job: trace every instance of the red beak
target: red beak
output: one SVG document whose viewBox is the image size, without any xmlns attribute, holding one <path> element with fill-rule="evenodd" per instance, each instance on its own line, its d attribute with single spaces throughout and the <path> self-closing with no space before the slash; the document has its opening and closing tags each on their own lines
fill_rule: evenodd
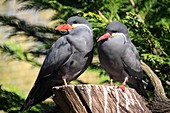
<svg viewBox="0 0 170 113">
<path fill-rule="evenodd" d="M 63 24 L 61 25 L 60 25 L 54 29 L 57 30 L 62 30 L 60 31 L 67 30 L 71 30 L 72 28 L 72 26 L 68 24 Z"/>
<path fill-rule="evenodd" d="M 98 43 L 100 41 L 111 37 L 110 33 L 106 32 L 108 33 L 106 33 L 100 37 L 97 41 Z"/>
</svg>

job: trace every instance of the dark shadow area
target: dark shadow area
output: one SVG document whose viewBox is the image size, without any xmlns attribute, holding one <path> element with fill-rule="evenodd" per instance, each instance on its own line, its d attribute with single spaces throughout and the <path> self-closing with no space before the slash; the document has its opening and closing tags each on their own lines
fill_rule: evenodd
<svg viewBox="0 0 170 113">
<path fill-rule="evenodd" d="M 19 95 L 14 92 L 11 92 L 4 89 L 2 89 L 2 85 L 0 85 L 0 102 L 1 102 L 0 106 L 0 110 L 2 110 L 9 113 L 18 113 L 21 107 L 24 103 L 24 99 L 19 96 Z M 50 102 L 43 102 L 45 103 L 41 103 L 33 107 L 28 111 L 24 112 L 25 113 L 49 113 L 50 109 L 54 109 L 56 107 L 52 107 L 54 106 L 54 103 Z"/>
</svg>

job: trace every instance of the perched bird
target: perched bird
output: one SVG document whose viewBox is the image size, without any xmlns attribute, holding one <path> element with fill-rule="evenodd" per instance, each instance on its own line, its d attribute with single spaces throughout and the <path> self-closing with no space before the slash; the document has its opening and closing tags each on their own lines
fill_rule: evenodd
<svg viewBox="0 0 170 113">
<path fill-rule="evenodd" d="M 122 84 L 123 85 L 119 86 L 122 90 L 125 90 L 125 84 L 127 83 L 129 87 L 133 88 L 141 95 L 147 97 L 147 95 L 144 89 L 144 86 L 142 82 L 143 74 L 138 52 L 136 48 L 131 41 L 129 36 L 127 27 L 123 24 L 119 22 L 115 21 L 111 22 L 106 26 L 106 33 L 97 40 L 100 43 L 98 48 L 99 58 L 102 68 L 106 70 L 110 77 L 111 83 L 112 85 L 112 80 L 122 82 Z"/>
<path fill-rule="evenodd" d="M 68 31 L 67 35 L 65 35 L 61 37 L 53 44 L 48 53 L 44 61 L 34 85 L 29 93 L 24 105 L 21 109 L 22 112 L 26 110 L 31 108 L 35 104 L 39 103 L 52 95 L 52 87 L 57 86 L 63 85 L 67 85 L 67 83 L 75 79 L 84 72 L 91 63 L 93 56 L 93 34 L 92 29 L 88 21 L 81 17 L 75 16 L 68 18 L 67 23 L 54 28 L 57 30 L 66 30 Z"/>
</svg>

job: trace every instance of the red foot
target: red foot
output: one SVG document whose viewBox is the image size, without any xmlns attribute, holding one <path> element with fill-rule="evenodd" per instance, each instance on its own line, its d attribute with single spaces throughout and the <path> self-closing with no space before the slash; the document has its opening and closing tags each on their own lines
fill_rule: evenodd
<svg viewBox="0 0 170 113">
<path fill-rule="evenodd" d="M 113 86 L 113 80 L 114 79 L 110 78 L 110 86 Z"/>
<path fill-rule="evenodd" d="M 67 88 L 67 84 L 66 79 L 63 79 L 64 83 L 64 87 L 65 85 Z"/>
<path fill-rule="evenodd" d="M 125 91 L 125 86 L 123 85 L 117 87 L 122 89 L 122 91 Z"/>
<path fill-rule="evenodd" d="M 113 82 L 110 82 L 110 86 L 114 86 Z"/>
</svg>

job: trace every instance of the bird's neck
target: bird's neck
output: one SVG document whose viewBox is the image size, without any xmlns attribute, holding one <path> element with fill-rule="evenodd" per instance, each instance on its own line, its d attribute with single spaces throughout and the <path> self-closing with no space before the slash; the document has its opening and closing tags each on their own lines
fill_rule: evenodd
<svg viewBox="0 0 170 113">
<path fill-rule="evenodd" d="M 84 24 L 72 24 L 72 26 L 80 27 L 84 27 L 88 29 L 88 30 L 92 32 L 92 30 L 88 25 Z"/>
<path fill-rule="evenodd" d="M 130 40 L 129 35 L 126 35 L 122 33 L 112 33 L 112 36 L 123 36 L 124 37 L 124 41 L 127 42 L 131 41 Z"/>
</svg>

